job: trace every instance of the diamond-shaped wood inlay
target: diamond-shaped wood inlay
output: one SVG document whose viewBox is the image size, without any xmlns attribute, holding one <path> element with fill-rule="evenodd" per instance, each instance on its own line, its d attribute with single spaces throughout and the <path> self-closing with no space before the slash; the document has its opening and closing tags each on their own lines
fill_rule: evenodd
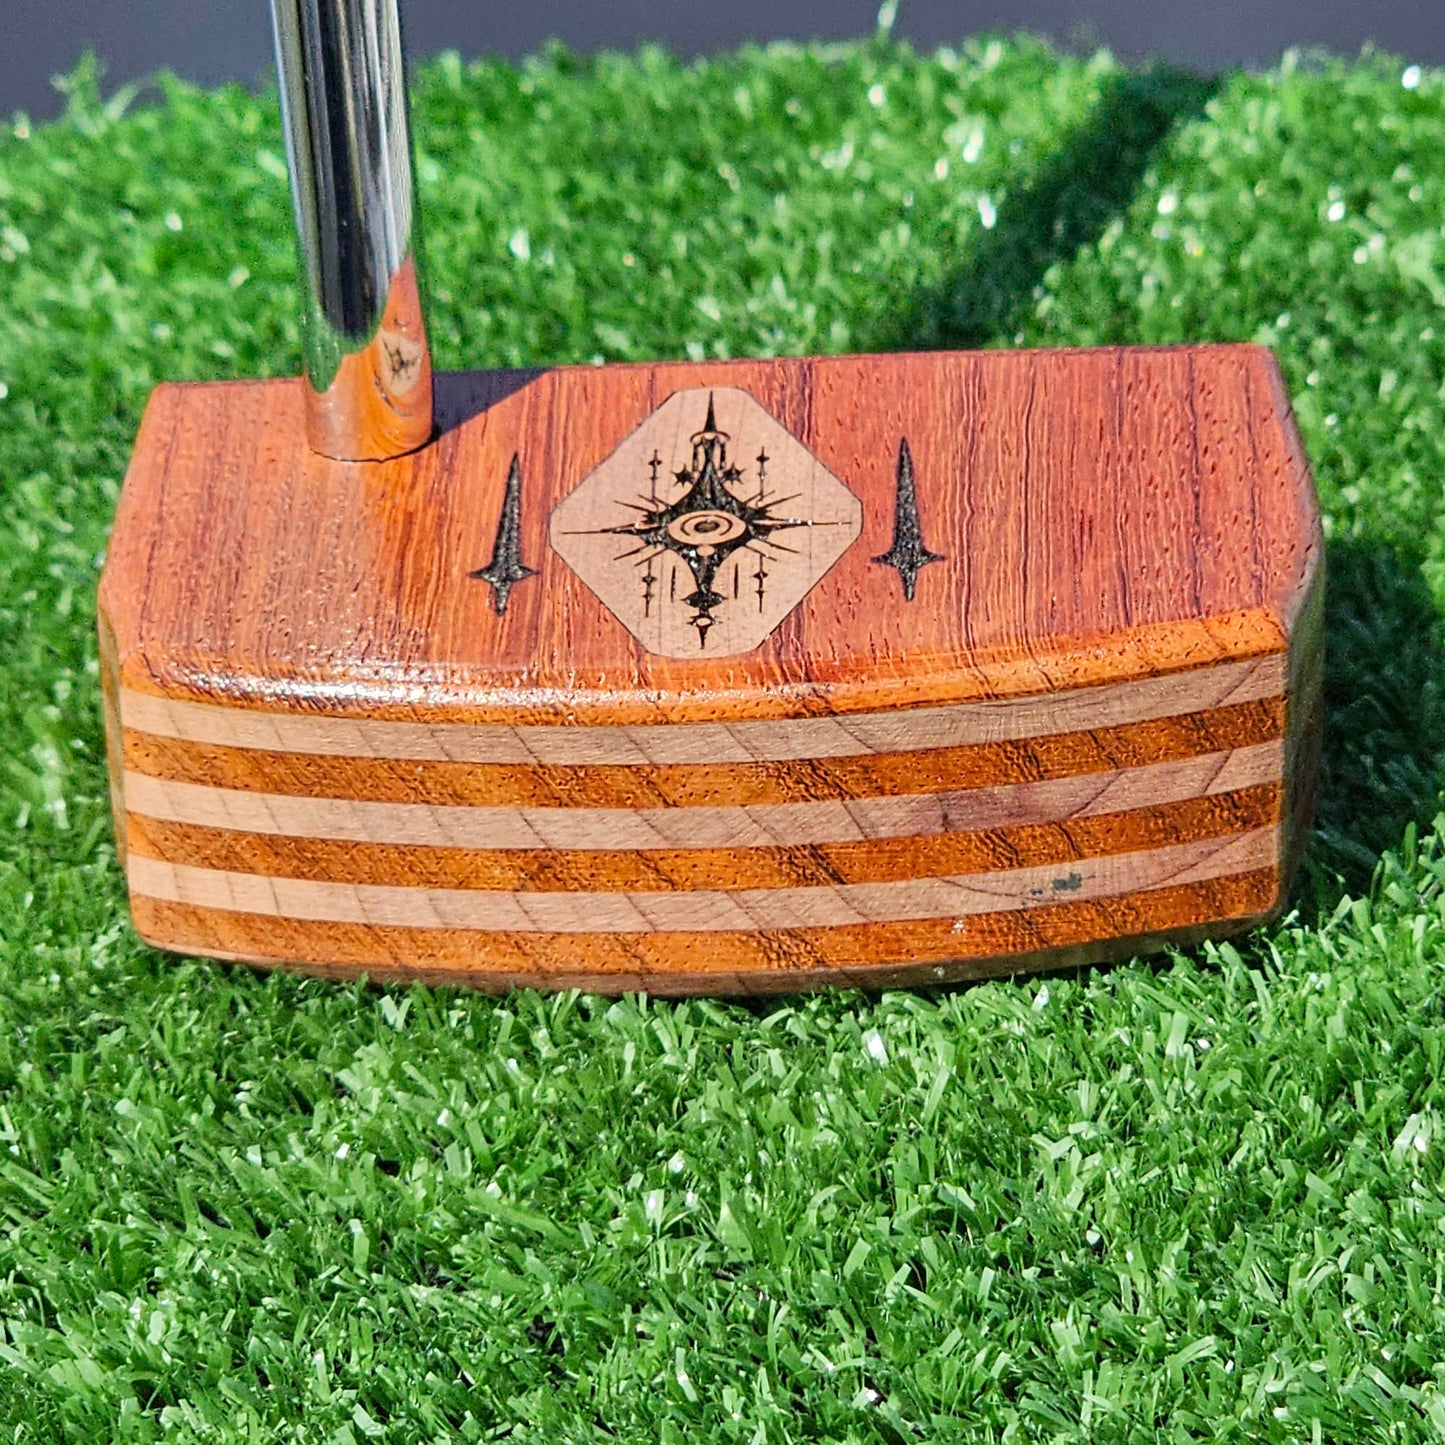
<svg viewBox="0 0 1445 1445">
<path fill-rule="evenodd" d="M 862 504 L 814 455 L 746 392 L 733 386 L 679 391 L 667 399 L 555 508 L 551 520 L 551 544 L 624 627 L 651 653 L 678 657 L 723 656 L 749 651 L 760 645 L 860 535 Z"/>
</svg>

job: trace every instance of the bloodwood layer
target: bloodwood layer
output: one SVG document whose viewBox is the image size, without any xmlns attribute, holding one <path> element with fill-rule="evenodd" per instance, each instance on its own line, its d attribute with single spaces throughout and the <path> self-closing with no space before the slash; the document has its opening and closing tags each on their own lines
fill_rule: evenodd
<svg viewBox="0 0 1445 1445">
<path fill-rule="evenodd" d="M 1272 358 L 1255 347 L 795 360 L 437 376 L 440 437 L 416 455 L 380 465 L 330 462 L 305 449 L 299 389 L 289 381 L 158 388 L 123 493 L 101 595 L 103 665 L 117 824 L 138 928 L 161 946 L 331 972 L 677 992 L 786 989 L 823 983 L 954 977 L 1070 962 L 1249 925 L 1279 905 L 1308 826 L 1319 724 L 1319 533 L 1313 494 Z M 550 548 L 554 507 L 676 391 L 745 390 L 860 501 L 862 532 L 753 652 L 715 658 L 649 654 Z M 896 511 L 904 451 L 925 551 L 906 600 Z M 516 515 L 499 515 L 514 456 Z"/>
<path fill-rule="evenodd" d="M 472 930 L 333 924 L 198 908 L 135 895 L 131 904 L 141 935 L 180 950 L 246 962 L 276 964 L 303 960 L 307 971 L 331 976 L 409 979 L 500 989 L 522 986 L 590 989 L 610 993 L 639 989 L 670 994 L 776 993 L 839 984 L 878 986 L 964 980 L 1026 970 L 1062 968 L 1237 932 L 1267 919 L 1279 904 L 1278 874 L 1268 867 L 1222 879 L 1135 892 L 1123 898 L 1085 903 L 1043 904 L 1029 910 L 861 927 L 713 933 L 702 944 L 696 934 L 488 934 L 483 948 Z"/>
</svg>

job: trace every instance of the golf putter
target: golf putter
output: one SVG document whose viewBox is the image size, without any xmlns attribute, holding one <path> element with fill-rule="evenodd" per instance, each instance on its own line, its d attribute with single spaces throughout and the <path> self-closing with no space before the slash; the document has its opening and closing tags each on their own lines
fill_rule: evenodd
<svg viewBox="0 0 1445 1445">
<path fill-rule="evenodd" d="M 281 91 L 304 279 L 304 378 L 158 386 L 148 403 L 120 501 L 98 605 L 116 831 L 137 930 L 160 948 L 332 975 L 684 994 L 947 980 L 1074 964 L 1245 929 L 1280 910 L 1310 822 L 1320 722 L 1321 537 L 1314 491 L 1273 356 L 1250 345 L 901 354 L 432 373 L 418 273 L 408 123 L 396 0 L 273 0 Z"/>
</svg>

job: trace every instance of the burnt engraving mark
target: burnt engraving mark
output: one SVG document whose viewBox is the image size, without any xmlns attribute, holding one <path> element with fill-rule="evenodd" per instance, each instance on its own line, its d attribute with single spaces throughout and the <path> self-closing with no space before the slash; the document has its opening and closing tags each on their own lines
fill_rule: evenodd
<svg viewBox="0 0 1445 1445">
<path fill-rule="evenodd" d="M 514 453 L 504 494 L 492 556 L 488 564 L 469 573 L 470 577 L 487 582 L 493 588 L 493 602 L 496 613 L 500 616 L 506 613 L 511 590 L 517 583 L 535 574 L 535 570 L 524 563 L 521 556 L 520 519 L 522 477 L 518 457 Z"/>
<path fill-rule="evenodd" d="M 906 601 L 914 600 L 918 574 L 924 565 L 944 560 L 942 555 L 931 552 L 923 542 L 917 495 L 914 464 L 908 442 L 905 436 L 900 442 L 897 469 L 893 542 L 889 551 L 872 559 L 876 563 L 893 567 L 899 572 Z"/>
<path fill-rule="evenodd" d="M 859 537 L 864 513 L 860 500 L 745 389 L 719 385 L 675 391 L 638 423 L 553 509 L 547 529 L 553 548 L 610 614 L 650 653 L 697 660 L 738 655 L 760 646 Z"/>
<path fill-rule="evenodd" d="M 660 456 L 655 450 L 651 459 L 649 490 L 638 501 L 620 504 L 639 515 L 629 523 L 590 529 L 582 535 L 617 536 L 632 544 L 616 555 L 615 562 L 635 559 L 633 566 L 646 569 L 641 575 L 643 616 L 650 616 L 657 589 L 659 560 L 669 553 L 687 566 L 693 586 L 679 601 L 693 613 L 687 620 L 697 633 L 699 648 L 705 650 L 708 633 L 718 620 L 717 612 L 728 600 L 717 584 L 726 585 L 724 567 L 733 558 L 733 598 L 738 597 L 740 553 L 750 553 L 758 562 L 754 577 L 760 612 L 767 599 L 767 561 L 798 552 L 775 537 L 777 533 L 803 528 L 839 525 L 835 522 L 777 515 L 777 509 L 796 497 L 768 495 L 766 449 L 756 456 L 756 488 L 745 495 L 742 489 L 745 473 L 728 459 L 729 434 L 717 426 L 712 396 L 702 429 L 691 436 L 691 463 L 676 470 L 666 490 L 682 489 L 670 502 L 659 491 Z M 669 579 L 669 601 L 676 600 L 676 572 Z"/>
</svg>

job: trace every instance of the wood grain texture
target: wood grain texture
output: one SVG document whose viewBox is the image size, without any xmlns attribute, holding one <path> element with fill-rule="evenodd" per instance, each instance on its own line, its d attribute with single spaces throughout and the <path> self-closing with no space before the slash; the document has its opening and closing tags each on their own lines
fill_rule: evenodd
<svg viewBox="0 0 1445 1445">
<path fill-rule="evenodd" d="M 126 730 L 121 744 L 125 768 L 138 774 L 213 787 L 238 787 L 271 794 L 460 806 L 611 808 L 766 806 L 997 786 L 1017 780 L 1041 781 L 1227 751 L 1279 739 L 1285 721 L 1282 697 L 1130 725 L 963 747 L 767 763 L 664 765 L 523 765 L 335 757 L 173 742 Z"/>
<path fill-rule="evenodd" d="M 414 887 L 572 893 L 793 888 L 825 879 L 837 884 L 906 881 L 927 877 L 1061 865 L 1084 858 L 1162 848 L 1182 837 L 1201 841 L 1267 827 L 1280 818 L 1280 785 L 1266 785 L 1123 813 L 1074 816 L 1064 821 L 839 843 L 676 849 L 469 849 L 260 834 L 169 822 L 138 815 L 131 823 L 130 854 L 195 868 L 282 878 L 319 879 L 378 886 L 392 885 L 399 875 Z"/>
<path fill-rule="evenodd" d="M 1272 358 L 1258 347 L 1226 347 L 681 364 L 436 377 L 440 437 L 414 456 L 383 464 L 332 463 L 306 450 L 294 386 L 278 382 L 158 388 L 123 493 L 100 596 L 115 810 L 139 928 L 161 946 L 332 971 L 682 993 L 953 976 L 1069 961 L 1249 924 L 1280 904 L 1308 828 L 1319 733 L 1320 541 L 1313 491 Z M 802 550 L 766 552 L 760 591 L 794 571 L 800 598 L 751 597 L 693 551 L 786 520 Z M 748 468 L 728 462 L 734 493 L 686 513 L 719 435 L 759 441 L 754 466 L 809 485 L 777 511 Z M 640 540 L 651 570 L 585 577 Z M 601 528 L 580 550 L 558 537 L 580 516 Z"/>
<path fill-rule="evenodd" d="M 482 943 L 472 930 L 308 922 L 194 907 L 136 895 L 131 905 L 138 932 L 156 945 L 243 962 L 291 964 L 303 959 L 306 971 L 332 976 L 447 983 L 502 990 L 520 986 L 579 988 L 611 993 L 638 989 L 675 995 L 777 993 L 840 984 L 877 986 L 956 981 L 1037 969 L 1057 969 L 1237 932 L 1269 917 L 1280 904 L 1278 872 L 1268 868 L 1221 879 L 1136 892 L 1124 897 L 1085 903 L 1046 904 L 1024 910 L 903 923 L 836 928 L 712 933 L 701 943 L 697 935 L 490 933 Z"/>
<path fill-rule="evenodd" d="M 439 440 L 413 456 L 385 464 L 335 464 L 305 448 L 297 390 L 290 381 L 161 386 L 150 402 L 117 518 L 101 601 L 122 644 L 121 685 L 164 697 L 369 720 L 619 724 L 821 716 L 1060 691 L 1284 652 L 1319 545 L 1308 475 L 1288 460 L 1290 426 L 1266 351 L 1234 346 L 1181 350 L 1003 353 L 580 368 L 436 378 Z M 673 391 L 712 383 L 747 389 L 864 501 L 863 535 L 760 649 L 718 661 L 642 654 L 546 540 L 551 509 Z M 898 437 L 909 436 L 930 543 L 949 559 L 920 573 L 916 602 L 903 604 L 896 573 L 872 561 L 891 547 Z M 520 454 L 529 480 L 521 513 L 523 558 L 537 569 L 498 617 L 488 588 L 467 576 L 489 558 L 510 457 Z M 1194 472 L 1184 447 L 1164 446 L 1150 417 L 1163 410 L 1185 429 L 1204 404 L 1189 380 L 1209 382 L 1215 426 L 1231 443 Z M 1160 480 L 1183 465 L 1192 487 L 1226 494 L 1201 514 Z"/>
<path fill-rule="evenodd" d="M 588 889 L 584 892 L 425 888 L 414 883 L 374 885 L 225 872 L 136 856 L 129 863 L 132 886 L 147 897 L 219 910 L 332 923 L 417 927 L 461 927 L 485 934 L 498 931 L 579 934 L 705 934 L 734 930 L 784 931 L 1014 911 L 1061 897 L 1092 901 L 1174 883 L 1208 880 L 1268 866 L 1278 858 L 1279 830 L 1270 828 L 1127 853 L 1074 860 L 1069 866 L 1013 867 L 989 873 L 914 877 L 898 882 L 842 884 L 832 882 L 762 889 L 664 890 L 633 893 Z"/>
<path fill-rule="evenodd" d="M 119 699 L 129 728 L 152 737 L 211 745 L 307 755 L 483 763 L 634 764 L 762 762 L 896 752 L 1017 740 L 1202 712 L 1242 702 L 1281 697 L 1285 690 L 1285 656 L 1276 654 L 1125 683 L 965 704 L 777 720 L 605 727 L 367 721 L 186 702 L 131 690 Z"/>
<path fill-rule="evenodd" d="M 767 847 L 794 843 L 812 845 L 884 838 L 915 838 L 1034 822 L 1060 823 L 1100 813 L 1152 808 L 1188 797 L 1210 796 L 1282 777 L 1283 749 L 1280 743 L 1265 743 L 1225 753 L 1206 753 L 1179 763 L 1159 763 L 1042 782 L 1011 783 L 993 787 L 824 802 L 809 801 L 760 807 L 548 808 L 447 807 L 429 803 L 295 797 L 124 774 L 124 791 L 130 816 L 272 836 L 316 838 L 406 846 L 481 848 L 496 850 L 634 850 Z"/>
</svg>

